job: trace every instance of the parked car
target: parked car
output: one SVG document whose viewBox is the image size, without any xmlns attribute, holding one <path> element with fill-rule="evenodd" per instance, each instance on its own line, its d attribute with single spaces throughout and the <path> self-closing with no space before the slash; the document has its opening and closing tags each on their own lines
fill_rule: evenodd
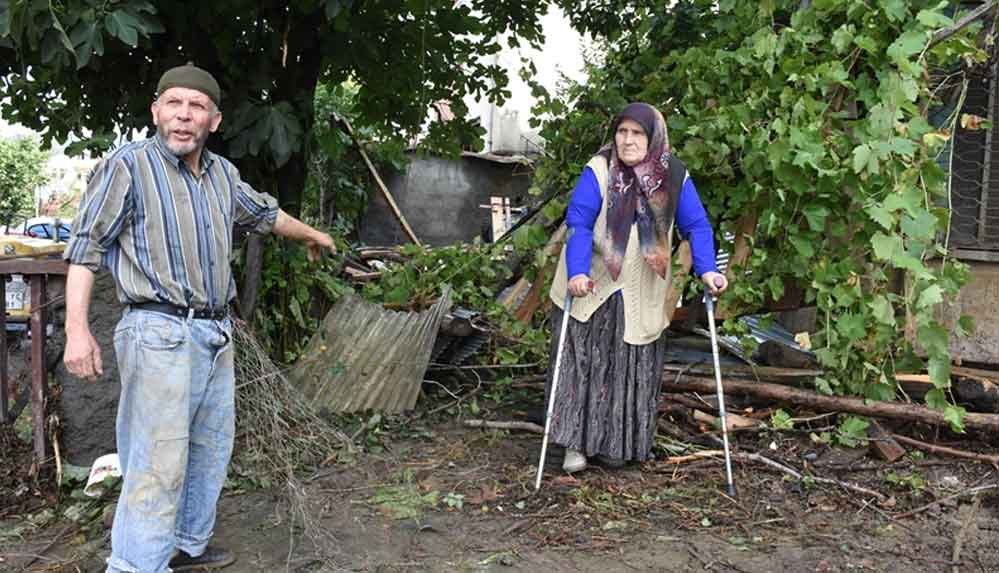
<svg viewBox="0 0 999 573">
<path fill-rule="evenodd" d="M 25 224 L 25 234 L 32 237 L 51 239 L 56 239 L 58 234 L 58 240 L 64 242 L 70 239 L 71 233 L 72 219 L 64 219 L 49 217 L 38 217 L 27 220 Z"/>
</svg>

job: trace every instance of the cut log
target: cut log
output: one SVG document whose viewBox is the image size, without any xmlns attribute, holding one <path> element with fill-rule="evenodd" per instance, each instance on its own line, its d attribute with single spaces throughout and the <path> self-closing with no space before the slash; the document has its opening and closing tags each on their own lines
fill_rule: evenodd
<svg viewBox="0 0 999 573">
<path fill-rule="evenodd" d="M 958 367 L 951 367 L 954 378 L 952 390 L 959 402 L 973 406 L 976 411 L 999 414 L 999 373 Z M 823 370 L 770 367 L 745 365 L 726 365 L 722 367 L 723 379 L 740 378 L 793 386 L 797 386 L 824 374 Z M 922 399 L 933 386 L 927 374 L 896 374 L 896 380 L 906 394 L 913 399 Z M 707 364 L 668 364 L 664 367 L 667 379 L 671 373 L 680 373 L 696 376 L 713 376 L 713 368 Z M 986 375 L 997 376 L 990 380 Z"/>
<path fill-rule="evenodd" d="M 892 436 L 892 435 L 885 431 L 878 422 L 873 421 L 867 429 L 867 433 L 870 438 L 869 444 L 870 452 L 880 459 L 889 462 L 893 462 L 904 456 L 906 452 Z"/>
<path fill-rule="evenodd" d="M 943 412 L 918 405 L 891 402 L 869 401 L 857 398 L 827 396 L 811 391 L 762 382 L 751 382 L 731 379 L 725 382 L 725 389 L 728 393 L 748 395 L 770 399 L 790 402 L 822 411 L 840 411 L 881 418 L 916 421 L 936 426 L 948 426 Z M 702 392 L 706 393 L 715 391 L 715 381 L 710 379 L 688 377 L 681 383 L 673 383 L 674 375 L 666 374 L 663 386 L 664 391 L 681 393 L 692 392 Z M 968 412 L 964 419 L 964 425 L 968 428 L 999 432 L 999 415 Z"/>
<path fill-rule="evenodd" d="M 977 411 L 993 413 L 999 413 L 999 385 L 996 374 L 988 371 L 952 366 L 952 391 L 958 402 L 972 406 Z M 928 391 L 934 387 L 928 374 L 896 374 L 896 380 L 906 394 L 913 398 L 922 399 Z"/>
</svg>

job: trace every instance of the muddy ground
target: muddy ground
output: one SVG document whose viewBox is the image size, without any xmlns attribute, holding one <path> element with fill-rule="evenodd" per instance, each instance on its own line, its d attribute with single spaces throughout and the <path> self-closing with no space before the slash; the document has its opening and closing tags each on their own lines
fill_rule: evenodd
<svg viewBox="0 0 999 573">
<path fill-rule="evenodd" d="M 231 572 L 402 571 L 816 571 L 942 572 L 999 572 L 999 490 L 947 499 L 972 487 L 999 482 L 998 470 L 985 464 L 912 454 L 891 465 L 868 457 L 865 450 L 815 444 L 807 427 L 789 432 L 750 432 L 734 437 L 740 452 L 758 452 L 811 475 L 839 479 L 881 492 L 886 502 L 811 480 L 798 481 L 758 463 L 735 463 L 738 498 L 723 496 L 723 465 L 714 458 L 675 464 L 664 459 L 684 447 L 683 432 L 690 434 L 688 446 L 704 439 L 677 419 L 669 422 L 678 430 L 659 437 L 658 460 L 617 470 L 594 467 L 571 478 L 560 471 L 562 449 L 554 447 L 540 494 L 532 490 L 541 437 L 529 432 L 464 428 L 459 421 L 472 416 L 466 404 L 429 415 L 430 407 L 409 416 L 388 418 L 357 440 L 359 446 L 332 452 L 325 467 L 299 472 L 292 486 L 233 478 L 220 504 L 216 540 L 239 553 Z M 6 433 L 4 466 L 0 473 L 0 571 L 99 571 L 109 550 L 107 518 L 113 497 L 88 506 L 74 522 L 63 515 L 74 502 L 67 488 L 53 496 L 50 482 L 27 479 L 15 469 L 31 454 Z M 521 405 L 475 404 L 475 416 L 509 420 L 525 417 Z M 988 444 L 967 441 L 950 444 L 988 449 Z"/>
</svg>

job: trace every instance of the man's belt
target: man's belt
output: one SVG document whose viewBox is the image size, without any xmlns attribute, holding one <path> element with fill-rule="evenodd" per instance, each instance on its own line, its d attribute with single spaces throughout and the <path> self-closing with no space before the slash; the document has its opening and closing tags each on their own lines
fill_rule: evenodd
<svg viewBox="0 0 999 573">
<path fill-rule="evenodd" d="M 164 303 L 154 302 L 144 302 L 146 303 L 131 304 L 130 308 L 136 310 L 142 310 L 156 312 L 183 318 L 189 318 L 219 320 L 225 319 L 228 314 L 228 310 L 224 307 L 220 309 L 196 309 Z"/>
</svg>

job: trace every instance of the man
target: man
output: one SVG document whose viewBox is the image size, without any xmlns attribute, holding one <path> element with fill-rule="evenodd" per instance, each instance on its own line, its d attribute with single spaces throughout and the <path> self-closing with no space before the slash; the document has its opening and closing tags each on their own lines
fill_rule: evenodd
<svg viewBox="0 0 999 573">
<path fill-rule="evenodd" d="M 155 137 L 126 145 L 102 159 L 91 178 L 65 254 L 68 263 L 65 365 L 72 374 L 90 380 L 102 373 L 101 352 L 88 326 L 88 311 L 95 272 L 107 266 L 115 279 L 119 299 L 128 306 L 115 331 L 114 342 L 122 385 L 116 425 L 117 441 L 124 481 L 113 524 L 108 572 L 155 572 L 218 569 L 236 560 L 228 550 L 207 546 L 215 521 L 216 503 L 224 483 L 234 437 L 234 369 L 230 319 L 226 310 L 236 293 L 229 262 L 233 224 L 249 225 L 258 233 L 270 232 L 306 243 L 311 261 L 335 247 L 329 236 L 280 211 L 274 198 L 245 185 L 232 163 L 204 149 L 206 139 L 221 124 L 219 85 L 209 73 L 190 64 L 168 70 L 160 80 L 151 111 L 157 130 Z"/>
</svg>

